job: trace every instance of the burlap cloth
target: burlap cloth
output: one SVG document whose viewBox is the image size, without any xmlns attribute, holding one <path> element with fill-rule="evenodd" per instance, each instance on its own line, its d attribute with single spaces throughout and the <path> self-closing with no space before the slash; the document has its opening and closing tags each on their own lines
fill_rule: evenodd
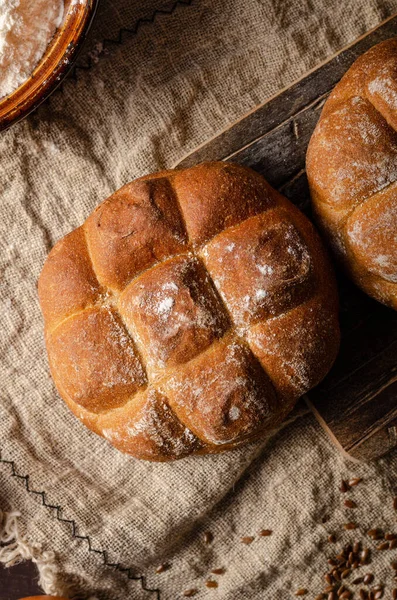
<svg viewBox="0 0 397 600">
<path fill-rule="evenodd" d="M 0 433 L 2 461 L 0 465 L 0 509 L 18 508 L 26 539 L 56 553 L 57 591 L 72 583 L 73 591 L 108 599 L 155 598 L 157 594 L 143 591 L 142 581 L 128 578 L 144 574 L 147 588 L 159 588 L 161 600 L 179 599 L 183 590 L 197 586 L 200 598 L 218 597 L 223 599 L 290 598 L 298 587 L 309 587 L 311 600 L 322 588 L 328 553 L 327 532 L 337 531 L 341 541 L 364 536 L 365 529 L 375 524 L 390 530 L 397 524 L 391 501 L 397 466 L 396 454 L 370 466 L 357 466 L 342 459 L 310 414 L 297 410 L 295 420 L 269 441 L 221 456 L 186 459 L 173 464 L 148 464 L 123 455 L 88 430 L 70 414 L 57 394 L 49 376 L 35 284 L 46 254 L 55 241 L 82 222 L 98 202 L 127 182 L 145 172 L 171 166 L 181 156 L 397 10 L 397 0 L 295 0 L 196 0 L 189 6 L 182 1 L 170 15 L 158 15 L 154 21 L 139 27 L 137 35 L 122 34 L 122 45 L 101 43 L 104 38 L 118 38 L 120 27 L 133 28 L 138 18 L 149 18 L 156 8 L 173 8 L 163 0 L 103 0 L 80 62 L 92 68 L 77 71 L 77 81 L 71 79 L 35 114 L 0 137 L 1 382 Z M 365 481 L 351 492 L 359 507 L 350 513 L 344 506 L 338 488 L 342 476 L 364 476 Z M 379 580 L 391 585 L 390 552 L 375 552 L 371 569 Z M 203 585 L 212 568 L 226 567 L 216 591 Z M 256 534 L 262 528 L 274 529 L 273 535 L 244 546 L 239 537 Z M 342 533 L 341 524 L 354 519 L 361 529 Z M 203 543 L 203 532 L 209 530 L 215 535 L 212 545 Z M 156 575 L 155 567 L 166 560 L 172 567 Z"/>
</svg>

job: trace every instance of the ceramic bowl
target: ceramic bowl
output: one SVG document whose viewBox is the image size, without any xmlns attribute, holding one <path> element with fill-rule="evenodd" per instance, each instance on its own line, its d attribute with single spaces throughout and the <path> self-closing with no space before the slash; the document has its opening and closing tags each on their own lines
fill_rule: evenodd
<svg viewBox="0 0 397 600">
<path fill-rule="evenodd" d="M 0 131 L 5 129 L 31 112 L 51 94 L 57 87 L 73 65 L 82 44 L 93 19 L 99 0 L 65 0 L 65 6 L 63 22 L 56 32 L 43 57 L 29 79 L 9 95 L 0 99 Z"/>
</svg>

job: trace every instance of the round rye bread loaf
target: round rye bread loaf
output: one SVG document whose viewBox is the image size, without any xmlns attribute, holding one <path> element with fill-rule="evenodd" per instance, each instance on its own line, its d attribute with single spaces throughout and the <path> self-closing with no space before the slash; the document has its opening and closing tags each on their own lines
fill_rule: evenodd
<svg viewBox="0 0 397 600">
<path fill-rule="evenodd" d="M 300 397 L 324 377 L 334 361 L 339 344 L 335 280 L 316 231 L 303 214 L 252 170 L 228 163 L 207 163 L 182 171 L 167 171 L 145 176 L 123 187 L 99 206 L 83 225 L 59 241 L 48 256 L 39 280 L 39 297 L 45 321 L 45 334 L 51 372 L 57 388 L 68 406 L 86 425 L 122 451 L 143 459 L 162 461 L 230 449 L 262 435 L 279 424 Z"/>
<path fill-rule="evenodd" d="M 326 103 L 309 145 L 307 156 L 307 172 L 315 216 L 341 263 L 354 282 L 368 294 L 392 308 L 397 308 L 397 40 L 392 39 L 375 46 L 357 60 L 334 89 Z"/>
</svg>

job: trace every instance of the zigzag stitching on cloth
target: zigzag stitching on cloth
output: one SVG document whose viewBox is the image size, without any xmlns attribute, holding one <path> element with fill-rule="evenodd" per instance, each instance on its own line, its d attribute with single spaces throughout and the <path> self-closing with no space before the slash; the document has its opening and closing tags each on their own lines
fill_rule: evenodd
<svg viewBox="0 0 397 600">
<path fill-rule="evenodd" d="M 110 38 L 106 38 L 102 40 L 104 50 L 110 45 L 115 45 L 119 46 L 123 44 L 125 36 L 132 36 L 136 35 L 143 25 L 153 24 L 159 16 L 169 16 L 173 14 L 179 6 L 190 6 L 193 2 L 193 0 L 175 0 L 169 8 L 155 10 L 150 17 L 143 17 L 139 19 L 132 28 L 122 27 L 119 31 L 118 35 L 116 39 Z M 92 68 L 95 64 L 91 56 L 88 56 L 88 61 L 86 65 L 80 64 L 75 64 L 69 77 L 77 80 L 77 70 L 86 71 Z M 63 89 L 63 84 L 61 85 L 59 89 Z"/>
<path fill-rule="evenodd" d="M 124 567 L 120 563 L 112 563 L 108 562 L 107 552 L 105 550 L 93 548 L 90 536 L 82 536 L 77 533 L 78 527 L 75 520 L 69 519 L 64 519 L 61 515 L 64 508 L 60 505 L 54 505 L 47 503 L 45 491 L 37 491 L 30 487 L 29 482 L 30 476 L 17 473 L 14 461 L 3 459 L 0 450 L 0 464 L 10 465 L 11 469 L 11 476 L 24 482 L 24 485 L 28 493 L 41 497 L 42 506 L 56 511 L 56 519 L 60 522 L 70 525 L 71 532 L 73 538 L 86 541 L 90 552 L 100 555 L 102 558 L 104 566 L 108 567 L 127 575 L 128 580 L 139 581 L 143 591 L 156 595 L 157 600 L 161 600 L 161 591 L 157 588 L 150 588 L 146 586 L 146 578 L 142 575 L 133 575 L 131 568 Z"/>
</svg>

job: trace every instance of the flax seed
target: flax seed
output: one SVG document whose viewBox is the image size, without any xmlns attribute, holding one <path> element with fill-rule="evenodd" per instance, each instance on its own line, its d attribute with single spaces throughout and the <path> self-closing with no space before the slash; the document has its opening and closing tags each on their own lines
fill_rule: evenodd
<svg viewBox="0 0 397 600">
<path fill-rule="evenodd" d="M 209 531 L 208 531 L 204 533 L 204 542 L 205 544 L 209 544 L 212 543 L 213 539 L 213 534 Z"/>
<path fill-rule="evenodd" d="M 206 587 L 211 588 L 216 588 L 218 587 L 218 583 L 216 581 L 212 580 L 207 580 L 205 583 Z"/>
<path fill-rule="evenodd" d="M 397 539 L 395 539 L 390 542 L 390 549 L 393 549 L 397 548 Z"/>
<path fill-rule="evenodd" d="M 195 596 L 198 592 L 198 590 L 196 589 L 188 589 L 183 592 L 183 596 L 186 597 L 191 597 Z"/>
<path fill-rule="evenodd" d="M 157 574 L 161 574 L 162 573 L 170 568 L 170 565 L 167 563 L 166 563 L 159 565 L 155 570 L 155 571 Z"/>
<path fill-rule="evenodd" d="M 366 548 L 361 552 L 360 559 L 361 564 L 365 564 L 368 560 L 370 552 L 368 548 Z"/>
<path fill-rule="evenodd" d="M 327 585 L 325 589 L 324 587 L 323 594 L 329 594 L 329 593 L 334 591 L 334 585 L 328 585 L 328 587 Z"/>
<path fill-rule="evenodd" d="M 358 527 L 356 523 L 352 522 L 350 522 L 343 525 L 343 526 L 345 530 L 352 530 L 357 528 Z"/>
<path fill-rule="evenodd" d="M 337 592 L 337 596 L 340 597 L 347 589 L 346 587 L 342 585 Z"/>
<path fill-rule="evenodd" d="M 367 535 L 373 539 L 376 540 L 383 539 L 383 534 L 379 529 L 375 528 L 368 531 L 367 530 Z"/>
<path fill-rule="evenodd" d="M 371 584 L 372 583 L 374 579 L 374 575 L 371 573 L 369 573 L 365 575 L 363 581 L 365 585 Z"/>
<path fill-rule="evenodd" d="M 397 534 L 392 533 L 388 533 L 384 535 L 385 539 L 386 540 L 391 541 L 397 539 Z"/>
<path fill-rule="evenodd" d="M 343 579 L 348 577 L 351 573 L 351 570 L 349 569 L 345 569 L 342 573 L 341 575 Z"/>
<path fill-rule="evenodd" d="M 337 566 L 337 564 L 338 564 L 336 560 L 332 558 L 328 559 L 327 561 L 330 566 Z"/>
<path fill-rule="evenodd" d="M 383 591 L 383 585 L 379 585 L 379 584 L 375 586 L 372 589 L 373 592 L 376 592 Z"/>
<path fill-rule="evenodd" d="M 272 535 L 273 531 L 269 529 L 264 529 L 260 531 L 259 535 L 265 537 Z"/>
<path fill-rule="evenodd" d="M 376 592 L 375 592 L 374 596 L 374 600 L 378 600 L 383 597 L 383 590 L 381 590 Z"/>
<path fill-rule="evenodd" d="M 394 496 L 393 502 L 393 506 L 394 510 L 397 510 L 397 495 L 395 498 Z"/>
<path fill-rule="evenodd" d="M 222 567 L 220 568 L 216 568 L 211 570 L 211 573 L 218 575 L 223 575 L 226 571 L 226 569 Z"/>
<path fill-rule="evenodd" d="M 305 588 L 300 588 L 295 592 L 295 596 L 303 596 L 307 594 L 308 592 L 309 591 Z"/>
<path fill-rule="evenodd" d="M 328 573 L 324 575 L 324 578 L 327 583 L 331 585 L 333 582 L 332 577 L 330 573 Z"/>
<path fill-rule="evenodd" d="M 316 596 L 314 600 L 324 600 L 324 595 L 325 594 L 321 593 L 320 594 Z"/>
<path fill-rule="evenodd" d="M 348 508 L 349 508 L 353 509 L 357 507 L 357 503 L 350 499 L 348 499 L 344 501 L 344 505 Z"/>
<path fill-rule="evenodd" d="M 332 543 L 336 543 L 336 536 L 333 534 L 332 534 L 328 536 L 328 542 Z"/>
<path fill-rule="evenodd" d="M 353 552 L 356 554 L 358 554 L 360 550 L 361 546 L 360 542 L 356 541 L 357 542 L 354 542 L 353 548 Z"/>
<path fill-rule="evenodd" d="M 391 564 L 392 569 L 396 571 L 397 571 L 397 561 L 393 561 Z"/>
<path fill-rule="evenodd" d="M 362 478 L 353 478 L 349 480 L 348 483 L 349 486 L 355 486 L 359 484 L 362 480 Z"/>
<path fill-rule="evenodd" d="M 359 577 L 355 578 L 352 582 L 354 585 L 358 585 L 362 583 L 364 579 L 363 577 Z"/>
<path fill-rule="evenodd" d="M 349 564 L 352 565 L 355 559 L 354 553 L 352 552 L 350 552 L 348 559 Z"/>
<path fill-rule="evenodd" d="M 254 537 L 250 536 L 244 536 L 246 537 L 241 537 L 240 540 L 243 544 L 249 545 L 250 544 L 254 541 Z"/>
<path fill-rule="evenodd" d="M 392 592 L 393 600 L 397 600 L 397 588 L 394 588 Z"/>
<path fill-rule="evenodd" d="M 333 591 L 329 593 L 327 600 L 337 600 L 337 596 L 335 592 Z"/>
<path fill-rule="evenodd" d="M 359 596 L 360 594 L 360 600 L 368 600 L 368 598 L 369 594 L 368 594 L 367 590 L 363 589 L 360 589 Z"/>
<path fill-rule="evenodd" d="M 340 487 L 341 488 L 339 488 L 342 493 L 346 493 L 349 489 L 349 487 L 348 483 L 344 480 L 342 480 Z"/>
<path fill-rule="evenodd" d="M 350 600 L 352 597 L 352 593 L 348 590 L 347 590 L 341 594 L 340 599 L 343 600 Z"/>
<path fill-rule="evenodd" d="M 385 541 L 378 545 L 376 549 L 380 551 L 387 550 L 388 550 L 390 545 L 389 542 Z"/>
</svg>

